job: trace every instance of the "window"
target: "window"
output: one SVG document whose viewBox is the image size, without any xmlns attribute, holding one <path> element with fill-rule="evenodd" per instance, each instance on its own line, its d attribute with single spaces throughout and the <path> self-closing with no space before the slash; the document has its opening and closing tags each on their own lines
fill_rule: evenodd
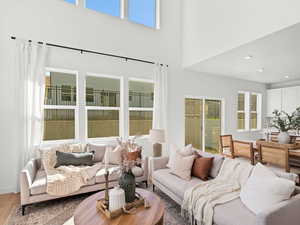
<svg viewBox="0 0 300 225">
<path fill-rule="evenodd" d="M 152 127 L 153 113 L 153 103 L 154 85 L 151 81 L 146 81 L 130 80 L 129 83 L 129 136 L 140 135 L 148 135 L 149 131 Z"/>
<path fill-rule="evenodd" d="M 85 7 L 89 9 L 108 14 L 113 16 L 120 17 L 121 12 L 121 8 L 120 0 L 85 0 Z"/>
<path fill-rule="evenodd" d="M 238 125 L 237 123 L 238 130 L 256 130 L 261 129 L 261 105 L 262 103 L 261 98 L 261 94 L 246 92 L 239 92 L 238 95 L 238 112 L 237 110 Z"/>
<path fill-rule="evenodd" d="M 238 113 L 237 111 L 238 115 L 238 130 L 245 130 L 246 126 L 244 125 L 246 124 L 245 121 L 245 95 L 246 97 L 245 93 L 238 93 Z"/>
<path fill-rule="evenodd" d="M 153 27 L 153 29 L 156 25 L 156 0 L 142 0 L 144 1 L 138 0 L 128 0 L 128 18 L 130 21 L 145 25 L 149 27 Z"/>
<path fill-rule="evenodd" d="M 66 2 L 73 4 L 77 4 L 77 0 L 63 0 Z"/>
<path fill-rule="evenodd" d="M 75 72 L 71 72 L 65 71 L 48 69 L 45 76 L 45 89 L 44 124 L 44 130 L 43 141 L 57 140 L 74 139 L 76 138 L 75 120 L 76 122 L 77 104 L 76 99 L 72 96 L 76 96 L 77 80 L 77 75 Z"/>
<path fill-rule="evenodd" d="M 120 100 L 120 79 L 118 78 L 103 77 L 94 75 L 96 76 L 86 76 L 86 99 L 87 121 L 87 134 L 88 138 L 92 138 L 113 137 L 119 136 L 119 122 Z"/>
<path fill-rule="evenodd" d="M 251 103 L 250 110 L 250 129 L 258 129 L 258 95 L 256 94 L 251 94 L 250 105 Z"/>
</svg>

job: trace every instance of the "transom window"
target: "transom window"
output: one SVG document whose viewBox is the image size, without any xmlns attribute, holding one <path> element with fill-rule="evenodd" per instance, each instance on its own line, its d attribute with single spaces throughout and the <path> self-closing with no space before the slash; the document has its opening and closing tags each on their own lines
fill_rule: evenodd
<svg viewBox="0 0 300 225">
<path fill-rule="evenodd" d="M 159 28 L 159 0 L 63 0 L 70 3 L 75 4 L 79 7 L 83 7 L 94 11 L 102 13 L 121 18 L 122 19 L 127 19 L 132 22 L 146 26 L 152 28 Z"/>
</svg>

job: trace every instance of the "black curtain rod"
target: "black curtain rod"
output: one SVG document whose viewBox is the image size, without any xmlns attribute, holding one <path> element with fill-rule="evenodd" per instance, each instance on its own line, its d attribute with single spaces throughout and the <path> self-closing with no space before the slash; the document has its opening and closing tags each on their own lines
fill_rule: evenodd
<svg viewBox="0 0 300 225">
<path fill-rule="evenodd" d="M 123 59 L 127 61 L 128 60 L 134 61 L 151 64 L 155 64 L 155 62 L 151 61 L 144 60 L 130 57 L 123 56 L 112 54 L 100 52 L 89 50 L 72 47 L 61 45 L 49 43 L 46 43 L 47 46 L 55 47 L 60 48 L 77 51 L 79 51 L 82 53 L 88 53 L 101 55 L 110 57 L 119 58 Z M 16 40 L 16 37 L 12 36 L 11 37 L 12 40 Z M 39 41 L 38 44 L 44 44 L 43 42 Z M 31 42 L 33 41 L 29 40 L 27 41 Z M 165 64 L 159 64 L 162 66 Z M 167 66 L 168 68 L 168 65 L 164 65 Z"/>
</svg>

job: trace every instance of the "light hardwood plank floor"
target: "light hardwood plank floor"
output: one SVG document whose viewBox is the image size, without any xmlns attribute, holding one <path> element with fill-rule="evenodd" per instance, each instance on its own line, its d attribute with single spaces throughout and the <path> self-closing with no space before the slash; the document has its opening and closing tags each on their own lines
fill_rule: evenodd
<svg viewBox="0 0 300 225">
<path fill-rule="evenodd" d="M 16 194 L 12 193 L 10 194 L 6 194 L 0 195 L 0 225 L 3 225 L 6 221 L 12 209 L 16 206 L 20 205 L 20 198 L 19 194 Z"/>
</svg>

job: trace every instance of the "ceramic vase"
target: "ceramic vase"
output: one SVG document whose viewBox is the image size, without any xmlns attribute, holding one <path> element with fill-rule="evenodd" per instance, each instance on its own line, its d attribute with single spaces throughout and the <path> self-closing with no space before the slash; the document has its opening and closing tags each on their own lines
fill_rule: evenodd
<svg viewBox="0 0 300 225">
<path fill-rule="evenodd" d="M 134 174 L 133 174 L 131 169 L 127 170 L 129 171 L 124 171 L 121 176 L 119 180 L 119 184 L 122 189 L 124 190 L 125 194 L 125 199 L 126 203 L 129 203 L 134 201 L 135 199 L 135 195 L 136 183 Z"/>
<path fill-rule="evenodd" d="M 110 190 L 109 195 L 109 210 L 112 211 L 122 208 L 125 204 L 125 195 L 124 190 L 119 187 L 115 187 L 114 189 Z"/>
<path fill-rule="evenodd" d="M 290 143 L 290 134 L 289 136 L 288 132 L 280 132 L 278 136 L 278 142 L 281 144 L 286 144 Z"/>
</svg>

